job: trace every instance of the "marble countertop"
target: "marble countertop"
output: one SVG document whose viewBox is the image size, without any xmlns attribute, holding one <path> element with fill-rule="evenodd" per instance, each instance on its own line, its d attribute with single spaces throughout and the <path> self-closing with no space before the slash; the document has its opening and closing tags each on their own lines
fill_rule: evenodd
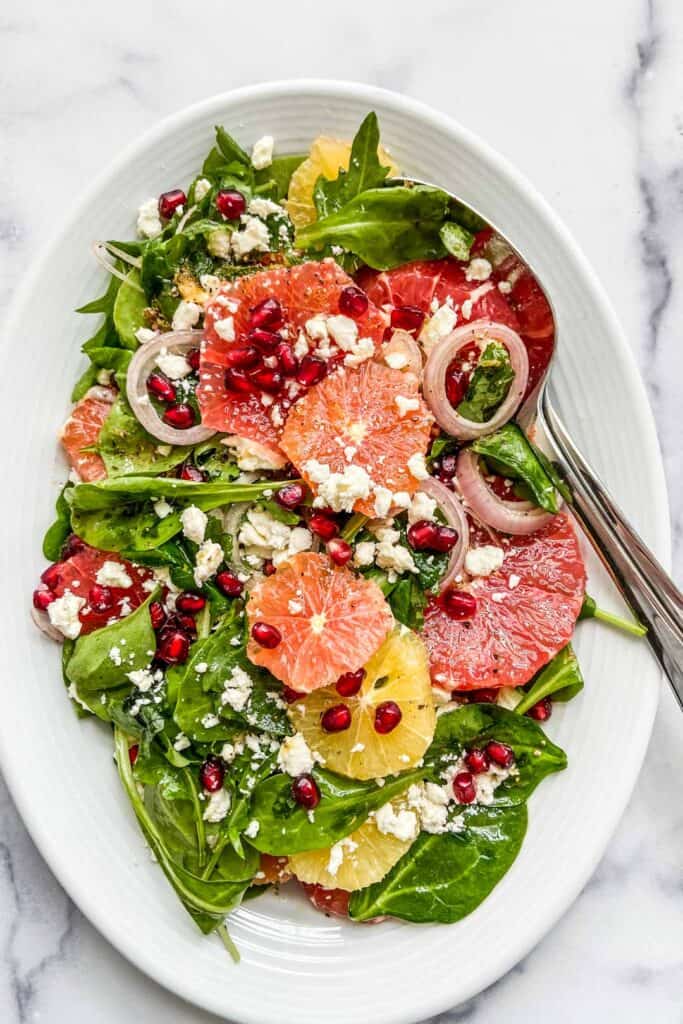
<svg viewBox="0 0 683 1024">
<path fill-rule="evenodd" d="M 683 572 L 683 494 L 680 403 L 683 366 L 680 327 L 683 316 L 683 9 L 679 0 L 575 0 L 570 2 L 429 0 L 417 6 L 401 0 L 323 5 L 304 0 L 286 6 L 261 0 L 255 28 L 249 8 L 208 0 L 198 5 L 169 3 L 89 5 L 70 1 L 6 0 L 0 17 L 2 161 L 0 165 L 0 304 L 4 305 L 23 271 L 79 192 L 119 149 L 168 113 L 213 93 L 255 81 L 302 76 L 352 79 L 390 88 L 430 103 L 470 126 L 513 161 L 564 218 L 595 267 L 626 329 L 654 406 L 670 492 L 678 579 Z M 627 811 L 592 881 L 554 930 L 508 975 L 479 997 L 437 1018 L 443 1022 L 527 1024 L 532 1020 L 603 1022 L 672 1024 L 683 1021 L 683 807 L 680 790 L 683 720 L 664 691 L 648 757 Z M 116 1024 L 136 1018 L 148 1024 L 209 1024 L 217 1019 L 194 1009 L 157 987 L 115 952 L 73 906 L 36 851 L 0 781 L 0 1018 L 4 1024 Z"/>
</svg>

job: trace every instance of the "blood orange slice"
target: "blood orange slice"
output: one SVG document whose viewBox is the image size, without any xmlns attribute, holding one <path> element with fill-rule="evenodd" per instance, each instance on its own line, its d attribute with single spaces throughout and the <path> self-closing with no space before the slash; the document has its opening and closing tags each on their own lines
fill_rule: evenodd
<svg viewBox="0 0 683 1024">
<path fill-rule="evenodd" d="M 276 573 L 255 585 L 246 607 L 250 630 L 256 621 L 268 623 L 279 631 L 282 640 L 273 648 L 262 647 L 251 638 L 246 652 L 253 663 L 265 667 L 275 676 L 296 691 L 306 693 L 334 682 L 343 672 L 354 671 L 363 666 L 379 647 L 393 625 L 393 617 L 379 587 L 374 582 L 357 577 L 349 569 L 335 567 L 323 554 L 303 553 L 294 556 L 280 567 Z"/>
<path fill-rule="evenodd" d="M 85 635 L 104 626 L 113 619 L 119 619 L 142 604 L 149 594 L 143 585 L 152 575 L 150 570 L 132 564 L 115 553 L 106 552 L 87 546 L 80 551 L 52 567 L 50 588 L 58 599 L 68 590 L 76 596 L 84 598 L 87 603 L 78 614 L 82 625 L 81 635 Z M 99 584 L 97 577 L 106 562 L 115 563 L 123 568 L 130 581 L 130 586 L 124 587 Z M 92 593 L 96 585 L 110 594 Z M 101 579 L 106 579 L 106 570 Z M 92 600 L 99 597 L 99 602 Z"/>
<path fill-rule="evenodd" d="M 103 424 L 108 416 L 115 398 L 115 391 L 105 387 L 94 387 L 78 402 L 61 429 L 60 440 L 67 454 L 70 464 L 78 473 L 82 480 L 91 481 L 105 478 L 107 474 L 104 462 L 98 453 L 84 450 L 96 444 Z"/>
<path fill-rule="evenodd" d="M 407 465 L 412 456 L 425 454 L 429 442 L 432 417 L 420 396 L 416 377 L 369 360 L 356 370 L 336 373 L 312 388 L 290 413 L 281 441 L 282 448 L 313 489 L 317 490 L 316 483 L 306 465 L 311 459 L 329 467 L 331 473 L 343 474 L 351 462 L 365 470 L 373 483 L 394 492 L 403 491 L 413 494 L 420 484 Z M 375 498 L 371 495 L 356 500 L 354 510 L 370 515 L 375 515 Z"/>
<path fill-rule="evenodd" d="M 575 532 L 567 516 L 561 513 L 544 529 L 525 537 L 498 538 L 495 542 L 487 539 L 486 543 L 498 543 L 506 550 L 502 568 L 488 576 L 474 579 L 467 588 L 477 599 L 477 609 L 472 619 L 461 621 L 450 619 L 434 599 L 426 610 L 422 637 L 428 649 L 433 684 L 447 690 L 464 690 L 524 684 L 570 640 L 585 592 L 585 569 Z"/>
<path fill-rule="evenodd" d="M 276 348 L 278 340 L 295 347 L 299 333 L 308 320 L 319 314 L 336 315 L 340 313 L 340 297 L 343 290 L 353 284 L 351 279 L 332 259 L 319 262 L 308 262 L 292 267 L 274 267 L 234 281 L 224 286 L 207 305 L 201 356 L 200 384 L 197 390 L 203 425 L 252 439 L 273 449 L 277 447 L 285 418 L 290 407 L 310 386 L 296 368 L 265 364 L 265 369 L 275 369 L 280 379 L 280 384 L 263 389 L 249 367 L 238 374 L 238 387 L 226 385 L 226 371 L 230 370 L 234 349 L 257 348 L 263 365 L 263 357 L 271 361 L 276 354 L 258 348 L 249 334 L 253 324 L 251 312 L 265 300 L 276 299 L 282 312 L 281 322 L 276 319 L 272 328 L 267 329 Z M 359 337 L 370 338 L 376 346 L 382 340 L 387 318 L 370 303 L 365 313 L 355 319 Z M 340 360 L 344 354 L 326 355 L 326 349 L 311 340 L 309 355 L 326 365 Z"/>
</svg>

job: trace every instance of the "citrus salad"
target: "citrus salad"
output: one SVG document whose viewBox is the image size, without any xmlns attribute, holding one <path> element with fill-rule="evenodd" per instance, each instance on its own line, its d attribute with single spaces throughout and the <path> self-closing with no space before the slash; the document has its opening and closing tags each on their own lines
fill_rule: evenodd
<svg viewBox="0 0 683 1024">
<path fill-rule="evenodd" d="M 300 884 L 318 909 L 362 922 L 389 916 L 413 922 L 456 922 L 482 902 L 513 863 L 526 833 L 528 797 L 545 776 L 565 768 L 566 756 L 541 729 L 556 702 L 573 698 L 584 685 L 571 642 L 578 617 L 606 617 L 586 595 L 583 561 L 556 470 L 514 418 L 545 372 L 553 347 L 553 317 L 538 283 L 501 238 L 437 187 L 408 185 L 380 143 L 376 116 L 369 113 L 351 144 L 320 136 L 306 155 L 274 155 L 274 140 L 266 135 L 248 153 L 222 128 L 195 180 L 140 203 L 136 240 L 97 242 L 93 250 L 110 274 L 105 294 L 78 311 L 102 318 L 82 350 L 89 359 L 59 437 L 72 468 L 42 549 L 50 562 L 33 594 L 33 617 L 45 634 L 61 643 L 63 680 L 77 715 L 97 717 L 112 730 L 117 770 L 150 850 L 198 927 L 231 945 L 224 919 L 235 906 L 272 888 Z"/>
</svg>

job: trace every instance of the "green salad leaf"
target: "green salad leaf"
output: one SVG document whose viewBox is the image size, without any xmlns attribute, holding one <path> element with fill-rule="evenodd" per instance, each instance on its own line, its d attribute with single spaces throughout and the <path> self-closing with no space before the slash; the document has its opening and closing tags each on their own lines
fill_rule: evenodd
<svg viewBox="0 0 683 1024">
<path fill-rule="evenodd" d="M 475 235 L 469 231 L 460 224 L 452 221 L 447 221 L 442 226 L 439 233 L 442 242 L 449 255 L 457 259 L 464 261 L 469 260 L 471 248 L 474 242 Z"/>
<path fill-rule="evenodd" d="M 314 199 L 319 218 L 324 218 L 339 210 L 352 199 L 361 193 L 381 186 L 390 169 L 381 165 L 378 158 L 379 132 L 378 118 L 372 111 L 364 119 L 352 143 L 348 171 L 340 169 L 337 179 L 329 180 L 321 176 L 315 184 Z"/>
<path fill-rule="evenodd" d="M 579 616 L 579 620 L 593 618 L 605 623 L 639 638 L 647 635 L 647 628 L 639 623 L 630 622 L 603 609 L 598 606 L 594 598 L 585 593 L 581 610 Z"/>
<path fill-rule="evenodd" d="M 113 323 L 121 345 L 128 349 L 134 350 L 140 347 L 135 332 L 145 325 L 144 312 L 148 304 L 141 283 L 141 275 L 137 269 L 131 269 L 127 275 L 126 281 L 122 283 L 117 292 L 112 311 Z"/>
<path fill-rule="evenodd" d="M 584 680 L 573 648 L 569 643 L 545 666 L 535 675 L 519 703 L 514 708 L 514 714 L 522 715 L 542 699 L 552 696 L 555 701 L 568 702 L 584 688 Z"/>
<path fill-rule="evenodd" d="M 103 459 L 109 478 L 131 475 L 155 475 L 169 471 L 182 462 L 192 450 L 191 447 L 162 445 L 145 430 L 135 416 L 123 395 L 119 394 L 115 401 L 109 414 L 102 427 L 97 444 L 97 450 Z"/>
<path fill-rule="evenodd" d="M 52 562 L 60 561 L 61 553 L 64 544 L 71 532 L 71 511 L 67 495 L 73 484 L 67 483 L 59 493 L 55 506 L 56 518 L 46 532 L 43 541 L 42 550 L 45 558 Z"/>
<path fill-rule="evenodd" d="M 463 417 L 474 422 L 483 423 L 490 419 L 507 395 L 514 377 L 508 352 L 505 346 L 495 341 L 489 341 L 485 348 L 472 375 L 465 397 L 458 405 L 457 412 Z"/>
<path fill-rule="evenodd" d="M 255 171 L 255 193 L 279 203 L 287 197 L 291 178 L 294 172 L 306 157 L 306 153 L 293 155 L 274 157 L 271 166 Z"/>
<path fill-rule="evenodd" d="M 530 497 L 540 507 L 551 513 L 557 513 L 559 509 L 557 493 L 553 481 L 548 475 L 536 452 L 522 431 L 516 424 L 509 423 L 492 434 L 480 438 L 473 442 L 472 450 L 483 457 L 492 471 L 522 483 L 528 491 Z"/>
<path fill-rule="evenodd" d="M 146 601 L 126 617 L 77 639 L 66 669 L 67 679 L 76 686 L 79 694 L 85 699 L 89 693 L 100 692 L 130 684 L 127 679 L 128 673 L 148 667 L 156 647 L 156 639 L 149 615 L 149 606 L 156 594 L 150 594 Z"/>
</svg>

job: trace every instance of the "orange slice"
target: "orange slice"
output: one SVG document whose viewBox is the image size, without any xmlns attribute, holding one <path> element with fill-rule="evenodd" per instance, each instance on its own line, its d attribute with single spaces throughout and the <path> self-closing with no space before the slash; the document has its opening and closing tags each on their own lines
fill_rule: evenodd
<svg viewBox="0 0 683 1024">
<path fill-rule="evenodd" d="M 104 387 L 92 387 L 76 405 L 61 429 L 60 440 L 65 450 L 71 465 L 78 473 L 82 480 L 91 481 L 102 479 L 107 475 L 104 463 L 99 454 L 85 450 L 97 443 L 102 426 L 108 416 L 116 395 L 111 389 Z"/>
</svg>

